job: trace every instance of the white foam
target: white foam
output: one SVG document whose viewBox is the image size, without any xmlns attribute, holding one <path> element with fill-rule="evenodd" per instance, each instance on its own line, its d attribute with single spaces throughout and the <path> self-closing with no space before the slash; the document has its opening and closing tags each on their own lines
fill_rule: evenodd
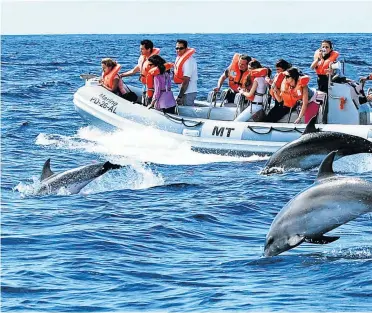
<svg viewBox="0 0 372 313">
<path fill-rule="evenodd" d="M 334 162 L 333 167 L 334 171 L 343 173 L 351 172 L 358 173 L 371 172 L 372 170 L 372 158 L 371 154 L 367 153 L 362 153 L 360 154 L 352 155 L 343 157 L 339 159 Z"/>
<path fill-rule="evenodd" d="M 268 159 L 268 157 L 255 156 L 245 157 L 238 157 L 224 156 L 212 154 L 204 154 L 192 151 L 190 144 L 185 141 L 179 141 L 162 132 L 157 131 L 150 127 L 139 130 L 130 129 L 126 130 L 119 130 L 112 132 L 105 132 L 92 126 L 88 126 L 78 130 L 77 134 L 69 137 L 58 135 L 51 135 L 41 134 L 37 137 L 36 144 L 43 145 L 53 145 L 58 148 L 67 149 L 81 149 L 88 152 L 102 154 L 106 156 L 120 156 L 138 162 L 150 162 L 159 164 L 178 165 L 194 165 L 218 162 L 232 162 L 241 161 L 254 162 Z"/>
</svg>

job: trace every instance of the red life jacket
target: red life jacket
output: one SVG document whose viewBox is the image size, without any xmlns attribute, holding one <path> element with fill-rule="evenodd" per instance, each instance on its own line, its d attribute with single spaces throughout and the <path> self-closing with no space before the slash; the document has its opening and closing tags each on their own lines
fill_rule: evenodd
<svg viewBox="0 0 372 313">
<path fill-rule="evenodd" d="M 149 57 L 145 57 L 144 55 L 141 55 L 138 63 L 141 64 L 140 67 L 140 75 L 139 80 L 144 84 L 146 84 L 146 77 L 149 70 L 148 63 L 148 58 L 153 55 L 157 55 L 160 53 L 160 49 L 158 48 L 153 48 L 153 50 Z"/>
<path fill-rule="evenodd" d="M 187 48 L 185 53 L 181 56 L 177 56 L 174 66 L 174 76 L 173 78 L 175 83 L 177 84 L 181 84 L 183 81 L 183 67 L 184 63 L 197 51 L 193 48 Z"/>
<path fill-rule="evenodd" d="M 330 56 L 326 60 L 322 59 L 320 60 L 315 68 L 317 74 L 320 75 L 327 75 L 326 71 L 328 70 L 331 63 L 332 63 L 338 58 L 339 54 L 338 52 L 333 50 L 333 51 L 330 52 Z"/>
<path fill-rule="evenodd" d="M 294 88 L 290 88 L 290 85 L 285 80 L 282 82 L 281 89 L 281 94 L 283 101 L 284 106 L 291 108 L 295 106 L 298 100 L 301 100 L 303 96 L 302 89 L 302 87 L 307 86 L 310 80 L 310 77 L 306 75 L 299 77 L 297 84 Z"/>
<path fill-rule="evenodd" d="M 248 70 L 242 73 L 242 72 L 239 68 L 238 64 L 240 59 L 241 54 L 237 53 L 235 53 L 233 57 L 232 61 L 229 67 L 228 77 L 229 81 L 229 87 L 236 92 L 238 92 L 238 88 L 243 86 L 243 82 L 246 81 L 249 72 Z"/>
<path fill-rule="evenodd" d="M 107 87 L 111 89 L 113 88 L 113 82 L 116 76 L 120 70 L 122 65 L 118 64 L 108 73 L 107 74 L 103 73 L 103 84 Z"/>
<path fill-rule="evenodd" d="M 281 85 L 285 77 L 285 74 L 282 72 L 278 73 L 277 73 L 274 78 L 272 84 L 272 86 L 275 86 L 279 91 L 281 87 Z M 274 97 L 274 93 L 272 88 L 271 87 L 270 92 L 271 96 Z"/>
</svg>

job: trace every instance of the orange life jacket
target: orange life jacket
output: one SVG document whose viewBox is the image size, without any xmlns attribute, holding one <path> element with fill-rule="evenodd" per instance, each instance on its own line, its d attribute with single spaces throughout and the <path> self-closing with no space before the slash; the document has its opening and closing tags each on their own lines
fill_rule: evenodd
<svg viewBox="0 0 372 313">
<path fill-rule="evenodd" d="M 286 82 L 286 80 L 283 81 L 281 87 L 281 94 L 283 101 L 284 106 L 292 108 L 296 105 L 297 101 L 302 99 L 303 95 L 302 91 L 302 87 L 307 86 L 310 80 L 310 77 L 306 75 L 299 77 L 297 84 L 294 88 L 291 89 L 289 83 Z"/>
<path fill-rule="evenodd" d="M 372 73 L 368 76 L 368 80 L 372 80 Z"/>
<path fill-rule="evenodd" d="M 239 68 L 238 64 L 240 59 L 241 54 L 237 53 L 235 53 L 233 57 L 232 61 L 229 67 L 229 72 L 228 76 L 229 80 L 229 87 L 236 92 L 238 92 L 238 88 L 243 86 L 243 82 L 246 81 L 249 72 L 248 70 L 242 73 L 242 72 Z"/>
<path fill-rule="evenodd" d="M 148 65 L 148 58 L 153 55 L 157 55 L 160 53 L 160 49 L 158 48 L 153 48 L 153 50 L 149 57 L 146 57 L 143 55 L 140 56 L 139 64 L 141 64 L 140 69 L 140 75 L 139 80 L 144 84 L 146 84 L 146 77 L 149 70 Z"/>
<path fill-rule="evenodd" d="M 315 68 L 317 74 L 320 75 L 327 75 L 326 70 L 328 70 L 331 63 L 333 62 L 338 58 L 339 54 L 338 52 L 333 50 L 333 51 L 330 52 L 330 56 L 326 60 L 322 59 L 320 60 Z"/>
<path fill-rule="evenodd" d="M 116 76 L 120 70 L 122 65 L 118 64 L 108 73 L 107 74 L 103 73 L 103 84 L 107 87 L 111 89 L 113 88 L 113 82 Z"/>
<path fill-rule="evenodd" d="M 174 66 L 174 76 L 173 78 L 175 83 L 177 84 L 181 84 L 183 81 L 183 67 L 184 63 L 197 51 L 193 48 L 187 48 L 185 53 L 181 56 L 178 56 L 176 59 Z"/>
<path fill-rule="evenodd" d="M 148 71 L 148 73 L 146 77 L 147 95 L 148 97 L 152 97 L 154 93 L 154 76 L 159 75 L 160 73 L 160 71 L 158 67 L 154 67 Z M 166 70 L 173 68 L 174 64 L 172 63 L 165 63 L 164 65 Z"/>
<path fill-rule="evenodd" d="M 285 77 L 285 74 L 282 72 L 278 73 L 277 73 L 274 78 L 272 84 L 273 87 L 275 86 L 279 91 L 281 87 L 281 85 Z M 274 95 L 273 88 L 271 88 L 270 91 L 269 90 L 271 96 L 274 97 Z"/>
</svg>

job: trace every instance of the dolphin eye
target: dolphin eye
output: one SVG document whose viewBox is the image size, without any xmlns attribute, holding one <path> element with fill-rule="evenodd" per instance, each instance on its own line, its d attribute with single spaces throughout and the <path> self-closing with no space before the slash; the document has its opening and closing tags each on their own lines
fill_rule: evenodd
<svg viewBox="0 0 372 313">
<path fill-rule="evenodd" d="M 274 239 L 273 237 L 270 237 L 267 242 L 267 245 L 269 245 L 273 243 Z"/>
</svg>

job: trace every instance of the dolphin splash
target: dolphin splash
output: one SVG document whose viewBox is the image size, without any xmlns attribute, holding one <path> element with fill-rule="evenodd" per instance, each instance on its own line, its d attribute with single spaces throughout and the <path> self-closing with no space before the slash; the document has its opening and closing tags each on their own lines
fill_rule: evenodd
<svg viewBox="0 0 372 313">
<path fill-rule="evenodd" d="M 42 173 L 40 178 L 41 186 L 37 189 L 36 194 L 48 194 L 55 193 L 62 188 L 65 188 L 70 194 L 74 194 L 79 193 L 82 188 L 83 188 L 92 181 L 112 169 L 118 169 L 122 167 L 121 165 L 113 164 L 108 161 L 104 163 L 100 163 L 88 165 L 76 168 L 60 173 L 56 174 L 51 171 L 50 166 L 50 158 L 45 163 L 43 167 Z"/>
<path fill-rule="evenodd" d="M 337 150 L 337 156 L 339 157 L 362 153 L 372 153 L 372 142 L 361 137 L 338 132 L 324 131 L 320 131 L 315 128 L 316 117 L 313 117 L 310 121 L 301 137 L 285 145 L 273 154 L 267 162 L 260 174 L 269 174 L 279 172 L 282 170 L 292 169 L 296 168 L 306 170 L 319 166 L 325 157 L 331 152 Z"/>
<path fill-rule="evenodd" d="M 372 183 L 359 178 L 336 176 L 333 171 L 332 165 L 337 151 L 333 151 L 325 158 L 320 167 L 315 183 L 297 195 L 281 209 L 273 221 L 266 237 L 266 241 L 264 251 L 264 256 L 274 256 L 291 249 L 299 245 L 303 242 L 318 244 L 323 244 L 330 243 L 340 238 L 336 237 L 325 236 L 324 234 L 364 214 L 372 211 Z"/>
</svg>

